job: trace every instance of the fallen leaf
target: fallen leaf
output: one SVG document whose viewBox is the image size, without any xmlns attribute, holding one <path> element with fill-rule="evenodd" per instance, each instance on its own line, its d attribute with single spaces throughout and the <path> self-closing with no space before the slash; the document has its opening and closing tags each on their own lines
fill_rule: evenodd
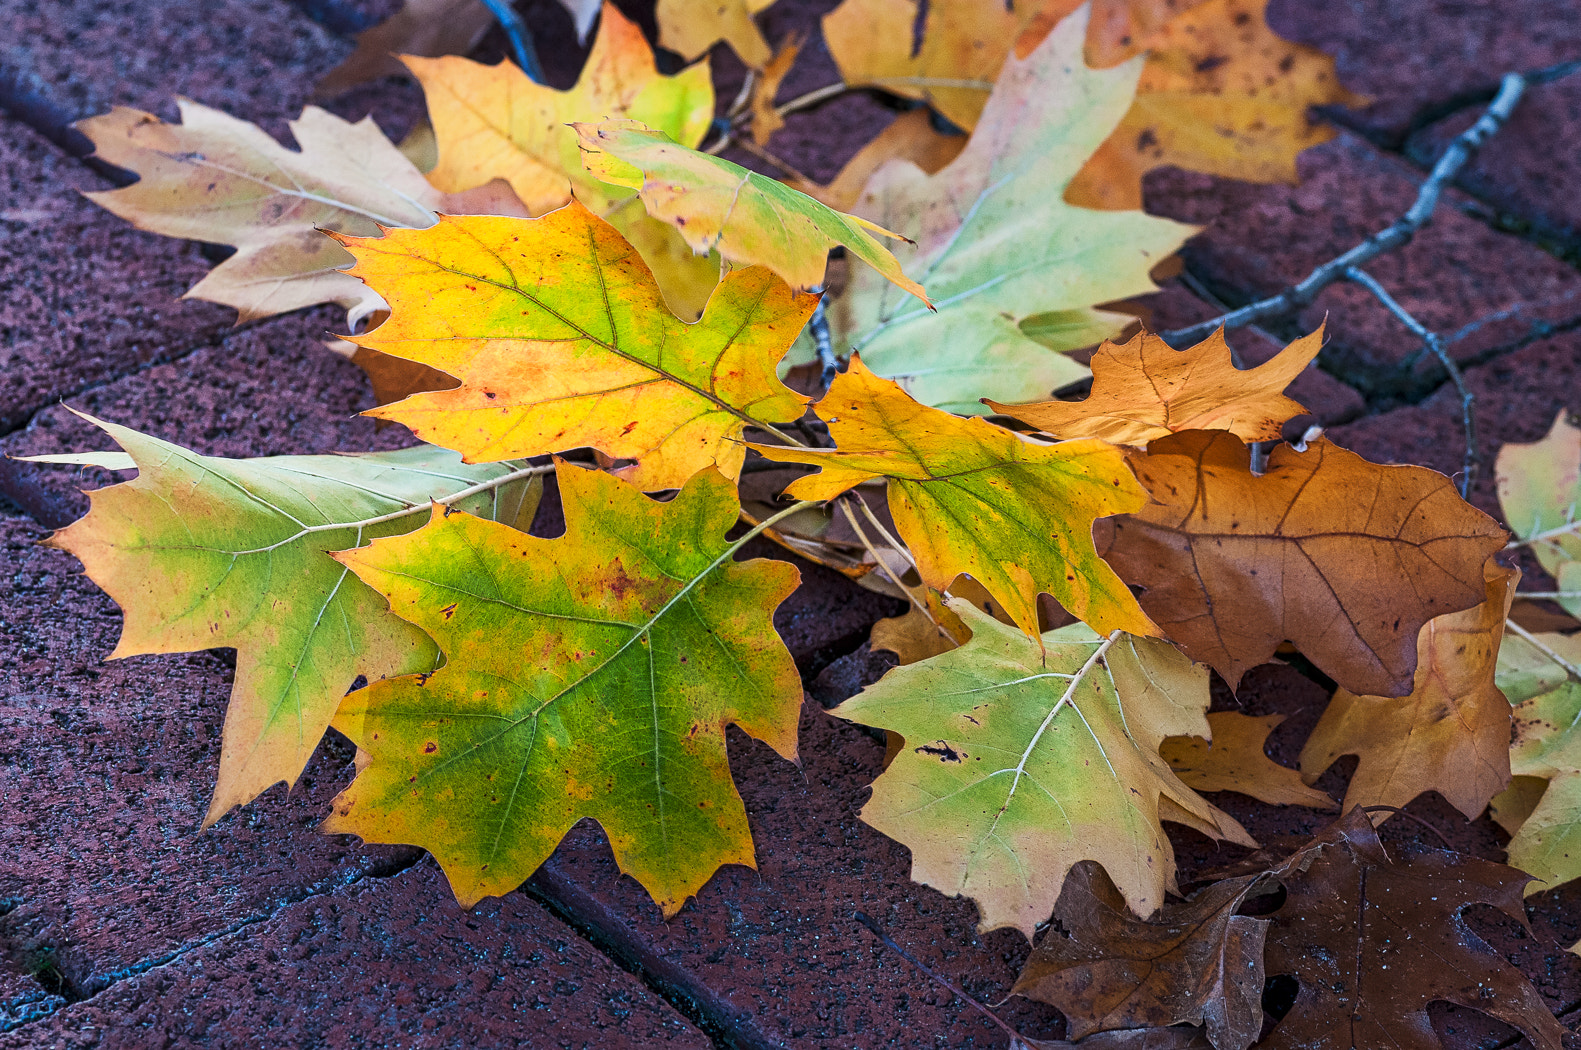
<svg viewBox="0 0 1581 1050">
<path fill-rule="evenodd" d="M 780 49 L 768 63 L 754 83 L 749 106 L 753 117 L 751 132 L 758 145 L 767 145 L 773 133 L 784 127 L 785 120 L 775 108 L 775 99 L 786 76 L 792 68 L 799 54 L 803 39 L 800 34 L 794 34 L 782 44 Z"/>
<path fill-rule="evenodd" d="M 432 225 L 444 198 L 388 140 L 369 117 L 354 125 L 313 106 L 289 125 L 301 152 L 282 147 L 255 125 L 187 100 L 178 100 L 182 123 L 169 125 L 150 114 L 123 106 L 75 125 L 94 143 L 97 160 L 136 172 L 140 180 L 126 188 L 86 193 L 87 198 L 140 228 L 172 237 L 233 245 L 238 249 L 186 294 L 236 308 L 239 323 L 330 301 L 346 307 L 355 321 L 384 305 L 368 288 L 339 269 L 352 261 L 343 248 L 318 230 L 377 237 L 384 226 L 422 228 Z"/>
<path fill-rule="evenodd" d="M 914 663 L 953 650 L 970 638 L 970 631 L 955 613 L 945 606 L 939 592 L 925 587 L 927 607 L 926 612 L 915 604 L 902 616 L 881 619 L 870 630 L 870 648 L 894 653 L 902 665 Z M 982 585 L 970 576 L 962 574 L 956 577 L 946 593 L 960 600 L 968 601 L 1003 623 L 1015 623 Z"/>
<path fill-rule="evenodd" d="M 574 87 L 563 91 L 535 83 L 509 61 L 490 66 L 459 57 L 422 58 L 408 55 L 404 61 L 422 84 L 438 144 L 439 162 L 429 176 L 435 186 L 452 193 L 498 178 L 506 179 L 534 216 L 562 206 L 573 196 L 601 215 L 630 195 L 592 179 L 582 167 L 576 135 L 568 125 L 576 121 L 633 115 L 687 144 L 700 142 L 713 119 L 714 97 L 709 64 L 702 62 L 673 76 L 661 75 L 640 28 L 611 6 L 603 16 L 593 47 Z"/>
<path fill-rule="evenodd" d="M 923 309 L 932 309 L 921 286 L 904 275 L 897 259 L 873 234 L 894 237 L 888 230 L 855 216 L 840 213 L 787 186 L 721 158 L 683 147 L 662 132 L 634 120 L 607 120 L 599 124 L 573 123 L 580 138 L 584 165 L 598 180 L 637 190 L 650 215 L 675 226 L 695 252 L 715 251 L 732 264 L 766 266 L 798 290 L 822 285 L 829 248 L 841 246 L 895 286 L 921 301 Z"/>
<path fill-rule="evenodd" d="M 560 463 L 557 474 L 567 529 L 559 539 L 539 539 L 465 514 L 437 512 L 418 533 L 339 555 L 341 561 L 390 602 L 391 609 L 433 636 L 447 660 L 434 674 L 382 681 L 348 697 L 333 723 L 370 756 L 357 778 L 337 799 L 324 831 L 358 835 L 368 842 L 416 844 L 435 855 L 463 907 L 512 891 L 538 867 L 577 821 L 591 817 L 604 829 L 621 870 L 637 879 L 669 917 L 724 864 L 755 864 L 747 817 L 727 764 L 725 728 L 733 724 L 794 762 L 802 688 L 793 660 L 771 625 L 774 609 L 798 584 L 799 573 L 786 562 L 732 559 L 740 544 L 724 540 L 739 510 L 731 483 L 714 471 L 699 472 L 669 503 L 658 503 L 609 475 Z"/>
<path fill-rule="evenodd" d="M 1168 800 L 1199 829 L 1216 827 L 1217 811 L 1179 782 L 1156 751 L 1163 738 L 1201 720 L 1208 700 L 1206 677 L 1167 643 L 1121 635 L 1104 642 L 1078 624 L 1033 639 L 956 598 L 948 603 L 973 634 L 962 647 L 925 661 L 897 668 L 830 713 L 904 737 L 904 745 L 875 783 L 861 819 L 912 851 L 912 878 L 949 896 L 968 895 L 978 904 L 981 931 L 1013 926 L 1030 937 L 1047 920 L 1071 865 L 1094 859 L 1108 872 L 1133 911 L 1150 916 L 1174 884 L 1174 855 L 1159 823 L 1161 802 Z M 1222 832 L 1247 843 L 1244 832 L 1231 822 Z"/>
<path fill-rule="evenodd" d="M 770 49 L 753 18 L 773 4 L 775 0 L 658 0 L 655 11 L 660 37 L 660 46 L 676 52 L 689 61 L 695 60 L 720 41 L 727 42 L 747 67 L 761 70 L 770 59 Z"/>
<path fill-rule="evenodd" d="M 1514 733 L 1509 758 L 1514 778 L 1511 787 L 1491 801 L 1500 823 L 1512 836 L 1507 848 L 1509 862 L 1534 877 L 1526 894 L 1543 892 L 1581 876 L 1581 730 L 1581 679 L 1527 640 L 1513 634 L 1506 637 L 1498 655 L 1497 684 L 1514 706 Z M 1573 667 L 1581 667 L 1581 635 L 1539 634 L 1536 641 Z"/>
<path fill-rule="evenodd" d="M 985 412 L 980 397 L 1010 403 L 1040 400 L 1062 385 L 1085 378 L 1088 370 L 1055 350 L 1078 349 L 1118 333 L 1132 318 L 1094 307 L 1156 289 L 1148 271 L 1177 248 L 1193 228 L 1140 214 L 1097 212 L 1070 206 L 1061 197 L 1067 182 L 1128 107 L 1139 63 L 1108 71 L 1088 71 L 1079 59 L 1086 15 L 1079 13 L 1060 25 L 1026 60 L 1010 59 L 978 126 L 959 157 L 932 177 L 903 160 L 885 164 L 871 179 L 856 212 L 916 242 L 895 249 L 906 271 L 940 304 L 936 314 L 860 268 L 828 310 L 838 353 L 860 352 L 874 372 L 897 380 L 919 402 L 964 414 Z M 1040 341 L 1021 330 L 1022 321 L 1061 314 Z"/>
<path fill-rule="evenodd" d="M 406 71 L 397 55 L 412 55 L 430 57 L 467 54 L 477 47 L 494 23 L 494 17 L 480 0 L 405 0 L 399 10 L 373 28 L 358 34 L 356 50 L 318 83 L 317 92 L 325 96 L 337 94 L 359 84 L 382 77 L 399 75 Z"/>
<path fill-rule="evenodd" d="M 90 493 L 90 513 L 49 540 L 83 562 L 87 575 L 117 602 L 124 614 L 121 638 L 110 658 L 235 647 L 235 680 L 225 720 L 218 778 L 204 827 L 281 781 L 294 785 L 347 690 L 360 674 L 370 680 L 433 669 L 438 653 L 425 634 L 387 613 L 384 602 L 325 554 L 410 530 L 425 520 L 421 513 L 375 523 L 363 523 L 510 473 L 515 464 L 466 466 L 452 453 L 428 447 L 346 456 L 291 456 L 236 460 L 207 457 L 112 423 L 84 417 L 107 431 L 140 468 L 136 479 Z M 458 506 L 525 528 L 530 523 L 542 485 L 524 480 L 462 500 Z"/>
<path fill-rule="evenodd" d="M 1227 430 L 1247 442 L 1280 440 L 1283 422 L 1308 410 L 1281 393 L 1319 352 L 1322 344 L 1322 328 L 1290 344 L 1271 360 L 1249 370 L 1235 368 L 1222 328 L 1196 346 L 1177 352 L 1157 336 L 1143 331 L 1122 346 L 1106 341 L 1092 357 L 1093 390 L 1082 402 L 1046 401 L 1030 405 L 989 404 L 994 410 L 1061 438 L 1095 437 L 1119 444 L 1141 446 L 1154 439 L 1185 430 Z"/>
<path fill-rule="evenodd" d="M 1265 743 L 1271 731 L 1286 719 L 1284 715 L 1251 716 L 1237 712 L 1215 712 L 1206 716 L 1211 729 L 1211 740 L 1192 736 L 1173 737 L 1165 741 L 1160 751 L 1184 784 L 1200 792 L 1234 791 L 1273 805 L 1296 805 L 1331 810 L 1336 808 L 1330 795 L 1306 784 L 1298 771 L 1276 763 L 1265 753 Z"/>
<path fill-rule="evenodd" d="M 889 477 L 889 507 L 902 540 L 910 550 L 924 584 L 942 592 L 963 572 L 975 577 L 1028 636 L 1038 637 L 1037 593 L 1047 592 L 1072 614 L 1105 634 L 1117 629 L 1144 636 L 1157 633 L 1121 579 L 1096 555 L 1091 532 L 1094 519 L 1140 508 L 1146 499 L 1116 448 L 1092 439 L 1042 446 L 980 419 L 963 419 L 918 403 L 892 382 L 874 375 L 857 356 L 816 407 L 838 450 L 750 445 L 769 459 L 818 465 L 822 471 L 793 481 L 785 495 L 804 500 L 832 500 L 855 485 L 873 477 Z"/>
<path fill-rule="evenodd" d="M 1206 887 L 1183 904 L 1165 904 L 1154 917 L 1139 920 L 1128 912 L 1125 900 L 1102 869 L 1087 861 L 1072 868 L 1054 909 L 1054 920 L 1027 960 L 1011 992 L 1052 1005 L 1066 1017 L 1068 1033 L 1079 1040 L 1100 1031 L 1163 1027 L 1184 1022 L 1203 1025 L 1216 1050 L 1245 1050 L 1259 1037 L 1263 1021 L 1263 950 L 1268 921 L 1235 914 L 1259 876 L 1223 880 Z"/>
<path fill-rule="evenodd" d="M 1280 39 L 1266 24 L 1264 0 L 1101 0 L 1094 4 L 1084 47 L 1085 62 L 1105 70 L 1146 54 L 1133 105 L 1064 190 L 1071 204 L 1115 210 L 1140 209 L 1142 178 L 1151 169 L 1166 165 L 1259 182 L 1296 182 L 1295 157 L 1303 150 L 1332 138 L 1333 129 L 1307 117 L 1312 106 L 1357 104 L 1366 101 L 1339 86 L 1332 59 L 1317 50 Z M 1035 0 L 1009 7 L 959 0 L 929 1 L 918 38 L 919 0 L 848 0 L 823 20 L 830 51 L 846 82 L 925 101 L 959 127 L 973 129 L 1012 48 L 1023 59 L 1043 41 L 1051 28 L 1081 10 L 1076 0 Z"/>
<path fill-rule="evenodd" d="M 1337 691 L 1303 748 L 1299 762 L 1306 782 L 1313 782 L 1342 755 L 1354 754 L 1360 759 L 1346 791 L 1343 808 L 1379 806 L 1404 807 L 1420 794 L 1434 789 L 1470 819 L 1475 819 L 1510 781 L 1510 704 L 1495 683 L 1495 672 L 1505 621 L 1521 572 L 1490 562 L 1485 566 L 1486 598 L 1478 607 L 1433 618 L 1420 630 L 1413 692 L 1408 697 L 1358 696 L 1342 688 Z"/>
<path fill-rule="evenodd" d="M 871 176 L 889 160 L 907 160 L 929 175 L 941 170 L 958 156 L 967 140 L 965 135 L 941 133 L 934 128 L 930 111 L 923 107 L 900 114 L 878 135 L 849 159 L 834 180 L 824 186 L 805 180 L 791 179 L 788 184 L 836 210 L 848 211 L 856 206 Z"/>
<path fill-rule="evenodd" d="M 1482 941 L 1465 922 L 1464 908 L 1486 904 L 1526 927 L 1521 891 L 1529 876 L 1501 864 L 1440 850 L 1421 851 L 1402 863 L 1388 856 L 1364 810 L 1354 809 L 1320 833 L 1275 872 L 1286 889 L 1286 902 L 1272 915 L 1266 941 L 1265 970 L 1268 975 L 1295 974 L 1301 987 L 1292 1007 L 1259 1047 L 1273 1050 L 1315 1047 L 1389 1047 L 1404 1050 L 1436 1050 L 1442 1045 L 1429 1018 L 1428 1005 L 1441 1000 L 1484 1013 L 1522 1031 L 1539 1050 L 1560 1050 L 1563 1030 L 1525 977 Z"/>
<path fill-rule="evenodd" d="M 1428 619 L 1477 606 L 1485 597 L 1483 565 L 1507 537 L 1493 520 L 1461 499 L 1448 478 L 1424 467 L 1375 465 L 1321 438 L 1299 452 L 1287 445 L 1274 447 L 1263 475 L 1251 474 L 1249 448 L 1227 431 L 1190 431 L 1158 439 L 1129 461 L 1155 502 L 1113 522 L 1114 539 L 1103 555 L 1124 580 L 1146 588 L 1140 606 L 1188 656 L 1214 667 L 1233 690 L 1247 669 L 1270 660 L 1281 642 L 1288 641 L 1341 686 L 1361 695 L 1405 696 L 1414 688 L 1417 634 Z"/>
<path fill-rule="evenodd" d="M 1567 423 L 1565 410 L 1560 410 L 1548 435 L 1534 444 L 1505 443 L 1500 450 L 1495 467 L 1501 508 L 1512 531 L 1523 541 L 1540 534 L 1553 534 L 1550 538 L 1530 544 L 1542 568 L 1557 579 L 1558 593 L 1568 596 L 1556 600 L 1571 616 L 1581 617 L 1581 429 Z"/>
<path fill-rule="evenodd" d="M 349 359 L 366 373 L 373 389 L 376 405 L 381 406 L 391 404 L 417 393 L 453 389 L 460 385 L 457 379 L 439 370 L 420 363 L 378 352 L 369 348 L 348 344 L 354 347 Z"/>
<path fill-rule="evenodd" d="M 478 461 L 530 456 L 588 446 L 616 459 L 638 459 L 625 476 L 646 491 L 679 487 L 697 471 L 713 465 L 734 479 L 744 459 L 743 428 L 799 418 L 808 399 L 781 385 L 773 368 L 816 304 L 812 295 L 797 295 L 760 267 L 733 272 L 719 285 L 699 323 L 686 324 L 668 311 L 645 263 L 612 227 L 575 202 L 540 218 L 445 217 L 429 231 L 392 231 L 384 238 L 345 238 L 358 263 L 351 271 L 391 302 L 392 317 L 370 333 L 351 337 L 357 345 L 437 369 L 461 380 L 457 389 L 418 394 L 367 414 L 401 423 L 422 437 Z"/>
</svg>

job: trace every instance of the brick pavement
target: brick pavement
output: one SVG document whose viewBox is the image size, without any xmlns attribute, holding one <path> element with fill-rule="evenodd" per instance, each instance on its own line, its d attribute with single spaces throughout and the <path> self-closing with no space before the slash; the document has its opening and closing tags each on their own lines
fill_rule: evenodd
<svg viewBox="0 0 1581 1050">
<path fill-rule="evenodd" d="M 910 883 L 906 853 L 855 818 L 883 758 L 883 742 L 822 712 L 889 666 L 864 646 L 866 628 L 894 605 L 815 568 L 778 618 L 808 685 L 800 770 L 736 733 L 730 754 L 758 843 L 759 870 L 724 870 L 669 924 L 614 866 L 596 826 L 581 826 L 525 890 L 462 914 L 421 854 L 312 833 L 352 756 L 332 734 L 293 793 L 278 789 L 199 836 L 230 672 L 225 653 L 99 661 L 113 644 L 119 615 L 64 555 L 34 543 L 84 507 L 76 488 L 108 477 L 0 463 L 0 1047 L 192 1045 L 555 1046 L 1004 1046 L 1003 1036 L 879 947 L 849 916 L 862 909 L 903 944 L 986 1002 L 1001 998 L 1027 950 L 1017 934 L 975 935 L 973 907 Z M 208 4 L 0 0 L 0 23 L 27 29 L 0 46 L 0 354 L 0 451 L 15 455 L 106 446 L 58 400 L 214 454 L 249 455 L 386 447 L 403 439 L 354 415 L 372 401 L 362 374 L 317 345 L 338 318 L 327 308 L 233 330 L 226 310 L 177 298 L 209 265 L 201 248 L 139 233 L 76 196 L 115 177 L 76 160 L 68 121 L 122 103 L 169 115 L 178 92 L 280 130 L 350 47 L 347 33 L 390 9 L 384 0 L 219 0 Z M 1147 180 L 1150 209 L 1208 226 L 1184 253 L 1187 270 L 1148 305 L 1163 328 L 1191 322 L 1279 287 L 1395 217 L 1414 194 L 1423 161 L 1469 117 L 1462 104 L 1504 69 L 1534 69 L 1581 55 L 1581 30 L 1544 0 L 1498 5 L 1367 0 L 1322 6 L 1275 0 L 1270 19 L 1287 36 L 1336 51 L 1343 80 L 1375 102 L 1336 119 L 1351 130 L 1302 158 L 1303 186 L 1258 187 L 1166 170 Z M 1541 87 L 1416 243 L 1370 268 L 1411 311 L 1447 335 L 1477 396 L 1484 455 L 1543 434 L 1558 407 L 1581 408 L 1581 279 L 1574 266 L 1578 82 Z M 1295 388 L 1340 442 L 1376 459 L 1459 469 L 1458 403 L 1430 370 L 1392 371 L 1415 343 L 1374 301 L 1338 286 L 1298 318 L 1230 338 L 1251 364 L 1327 314 L 1333 342 Z M 1581 1005 L 1581 963 L 1554 948 L 1579 936 L 1574 888 L 1533 898 L 1534 939 L 1494 926 L 1483 931 L 1563 1013 Z M 857 97 L 818 117 L 840 130 L 794 117 L 774 148 L 812 176 L 825 179 L 890 116 L 882 105 Z M 1289 763 L 1325 692 L 1288 667 L 1251 674 L 1238 700 L 1248 711 L 1289 713 L 1271 748 Z M 397 135 L 421 112 L 410 84 L 385 80 L 333 101 L 343 116 L 369 111 Z M 1487 820 L 1467 823 L 1433 795 L 1410 807 L 1469 851 L 1498 858 L 1502 834 Z M 1479 1015 L 1445 1009 L 1434 1018 L 1450 1047 L 1493 1046 L 1510 1033 Z M 1262 835 L 1308 832 L 1321 815 L 1218 800 Z M 1000 1012 L 1033 1037 L 1061 1033 L 1053 1011 L 1018 1001 Z M 1186 831 L 1175 842 L 1188 872 L 1224 860 L 1222 849 Z M 830 4 L 784 0 L 767 17 L 773 39 Z M 814 44 L 786 93 L 823 84 L 833 73 Z M 574 75 L 574 47 L 548 56 L 558 83 Z M 731 57 L 715 54 L 722 96 L 741 76 Z M 1416 826 L 1393 820 L 1385 838 L 1407 847 Z M 1320 784 L 1338 795 L 1351 766 L 1341 761 Z M 1486 473 L 1472 500 L 1494 510 Z M 556 15 L 533 8 L 534 25 L 552 28 Z"/>
</svg>

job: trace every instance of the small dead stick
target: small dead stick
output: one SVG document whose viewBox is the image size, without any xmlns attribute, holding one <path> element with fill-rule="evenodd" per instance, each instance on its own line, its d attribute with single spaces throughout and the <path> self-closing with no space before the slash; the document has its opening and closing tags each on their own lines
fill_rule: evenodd
<svg viewBox="0 0 1581 1050">
<path fill-rule="evenodd" d="M 1399 807 L 1379 804 L 1361 807 L 1365 812 L 1388 811 L 1412 821 L 1430 832 L 1442 842 L 1446 850 L 1454 851 L 1454 847 L 1443 833 L 1433 825 Z"/>
<path fill-rule="evenodd" d="M 1274 295 L 1201 323 L 1161 334 L 1170 344 L 1197 343 L 1222 326 L 1229 330 L 1291 313 L 1311 303 L 1323 289 L 1346 276 L 1346 270 L 1363 265 L 1385 253 L 1407 244 L 1431 219 L 1444 189 L 1481 146 L 1505 124 L 1524 93 L 1529 80 L 1523 74 L 1509 73 L 1502 80 L 1498 91 L 1489 107 L 1475 123 L 1453 141 L 1433 169 L 1410 209 L 1391 225 L 1336 258 L 1314 269 L 1304 280 Z"/>
<path fill-rule="evenodd" d="M 890 938 L 876 921 L 864 913 L 858 911 L 853 913 L 853 919 L 864 926 L 886 947 L 900 956 L 929 978 L 975 1009 L 1011 1038 L 1012 1047 L 1025 1046 L 1023 1036 L 1006 1022 L 993 1013 L 987 1006 L 946 978 L 932 970 Z"/>
<path fill-rule="evenodd" d="M 1435 356 L 1456 388 L 1461 400 L 1461 410 L 1466 446 L 1463 468 L 1458 488 L 1462 498 L 1466 497 L 1475 478 L 1480 462 L 1473 409 L 1474 398 L 1459 368 L 1448 353 L 1443 340 L 1438 334 L 1426 328 L 1371 276 L 1355 265 L 1346 268 L 1343 275 L 1346 279 L 1366 289 L 1393 315 L 1424 343 L 1425 348 Z"/>
<path fill-rule="evenodd" d="M 510 0 L 481 0 L 500 25 L 510 43 L 515 61 L 528 78 L 538 84 L 544 83 L 544 76 L 535 49 L 532 36 L 520 14 L 516 12 Z"/>
</svg>

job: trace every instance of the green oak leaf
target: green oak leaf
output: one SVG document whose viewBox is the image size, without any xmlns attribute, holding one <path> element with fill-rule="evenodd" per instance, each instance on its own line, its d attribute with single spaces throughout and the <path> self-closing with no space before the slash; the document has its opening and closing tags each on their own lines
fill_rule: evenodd
<svg viewBox="0 0 1581 1050">
<path fill-rule="evenodd" d="M 239 460 L 209 457 L 124 427 L 85 416 L 117 441 L 140 471 L 136 479 L 89 493 L 91 511 L 48 541 L 81 559 L 89 576 L 121 606 L 124 616 L 121 638 L 110 658 L 231 646 L 237 650 L 235 679 L 224 727 L 218 778 L 204 827 L 281 781 L 295 784 L 342 698 L 360 675 L 369 680 L 432 669 L 439 654 L 424 632 L 389 614 L 383 600 L 327 554 L 419 527 L 428 503 L 515 474 L 516 464 L 464 465 L 457 454 L 429 446 L 353 456 L 289 456 Z M 540 477 L 523 477 L 465 498 L 457 506 L 527 528 L 542 490 Z M 415 511 L 386 521 L 358 524 L 405 510 Z"/>
<path fill-rule="evenodd" d="M 605 829 L 618 863 L 671 915 L 723 864 L 755 862 L 746 813 L 726 761 L 725 728 L 732 723 L 794 760 L 801 685 L 792 658 L 772 626 L 772 613 L 800 579 L 787 562 L 732 560 L 742 542 L 723 538 L 739 514 L 734 486 L 712 467 L 693 476 L 670 503 L 655 502 L 625 481 L 561 463 L 557 472 L 567 531 L 555 540 L 528 536 L 468 515 L 439 513 L 417 533 L 339 555 L 363 580 L 388 598 L 393 611 L 429 632 L 445 653 L 446 665 L 431 675 L 385 680 L 347 698 L 333 722 L 370 757 L 356 780 L 337 799 L 325 831 L 356 834 L 369 842 L 418 844 L 436 856 L 463 906 L 513 890 L 539 866 L 578 820 L 591 817 Z"/>
</svg>

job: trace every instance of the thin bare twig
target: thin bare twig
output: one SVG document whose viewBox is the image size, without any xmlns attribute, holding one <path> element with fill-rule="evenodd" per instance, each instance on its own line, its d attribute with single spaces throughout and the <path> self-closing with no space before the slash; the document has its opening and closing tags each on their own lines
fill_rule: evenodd
<svg viewBox="0 0 1581 1050">
<path fill-rule="evenodd" d="M 927 607 L 925 597 L 919 600 L 912 590 L 888 564 L 871 541 L 850 509 L 848 501 L 842 497 L 835 499 L 863 546 L 885 576 L 891 580 L 923 614 L 935 628 L 943 632 L 943 628 Z"/>
<path fill-rule="evenodd" d="M 1023 1038 L 1019 1032 L 991 1011 L 987 1006 L 946 978 L 932 970 L 890 938 L 876 921 L 864 913 L 858 911 L 853 913 L 853 919 L 868 929 L 885 947 L 894 952 L 932 980 L 975 1009 L 1011 1038 L 1012 1046 L 1023 1046 Z"/>
<path fill-rule="evenodd" d="M 826 313 L 826 297 L 823 293 L 823 288 L 815 289 L 820 294 L 818 302 L 808 323 L 808 328 L 814 340 L 818 360 L 821 366 L 820 377 L 820 393 L 828 390 L 837 372 L 838 360 L 833 348 L 830 326 Z"/>
<path fill-rule="evenodd" d="M 1222 326 L 1230 330 L 1271 318 L 1287 315 L 1313 302 L 1323 289 L 1343 277 L 1348 269 L 1364 265 L 1373 259 L 1408 243 L 1431 219 L 1444 189 L 1476 151 L 1506 123 L 1529 83 L 1524 75 L 1511 72 L 1502 79 L 1499 91 L 1483 115 L 1452 142 L 1422 186 L 1413 205 L 1400 219 L 1340 256 L 1314 269 L 1305 279 L 1290 288 L 1209 321 L 1161 334 L 1172 346 L 1182 342 L 1196 343 Z"/>
<path fill-rule="evenodd" d="M 540 84 L 544 83 L 544 76 L 534 48 L 533 38 L 524 21 L 514 8 L 510 0 L 481 0 L 502 28 L 511 46 L 515 62 L 532 81 Z"/>
<path fill-rule="evenodd" d="M 1567 535 L 1581 533 L 1581 519 L 1533 535 L 1522 539 L 1511 541 L 1505 549 L 1513 549 L 1552 541 Z"/>
<path fill-rule="evenodd" d="M 1581 591 L 1517 591 L 1515 597 L 1536 600 L 1550 600 L 1581 599 Z"/>
<path fill-rule="evenodd" d="M 777 168 L 785 174 L 804 183 L 812 183 L 813 180 L 785 161 L 748 138 L 736 138 L 734 144 L 748 153 Z"/>
<path fill-rule="evenodd" d="M 1463 468 L 1458 488 L 1462 498 L 1466 497 L 1475 478 L 1480 462 L 1473 409 L 1474 398 L 1459 368 L 1448 353 L 1442 337 L 1425 327 L 1370 275 L 1355 265 L 1345 268 L 1343 276 L 1348 280 L 1366 289 L 1393 315 L 1424 343 L 1425 348 L 1434 355 L 1445 370 L 1460 396 L 1462 417 L 1466 446 Z"/>
<path fill-rule="evenodd" d="M 1581 683 L 1581 669 L 1554 650 L 1512 619 L 1507 619 L 1505 625 L 1506 630 L 1521 638 L 1565 671 L 1576 682 Z"/>
<path fill-rule="evenodd" d="M 1365 812 L 1388 811 L 1414 822 L 1434 834 L 1443 844 L 1446 849 L 1453 852 L 1454 848 L 1446 836 L 1437 828 L 1425 820 L 1412 814 L 1401 808 L 1393 805 L 1379 804 L 1361 807 Z"/>
</svg>

